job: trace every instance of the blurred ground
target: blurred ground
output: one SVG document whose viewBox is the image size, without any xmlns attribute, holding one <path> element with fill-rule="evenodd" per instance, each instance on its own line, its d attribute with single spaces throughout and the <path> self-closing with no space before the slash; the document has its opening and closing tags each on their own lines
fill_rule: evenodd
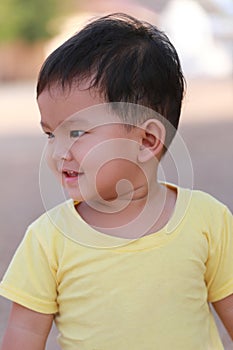
<svg viewBox="0 0 233 350">
<path fill-rule="evenodd" d="M 0 205 L 1 220 L 0 253 L 0 277 L 1 277 L 9 263 L 14 252 L 23 235 L 28 224 L 44 211 L 40 196 L 38 176 L 41 155 L 45 141 L 39 130 L 39 116 L 36 108 L 33 83 L 9 85 L 0 86 L 0 154 L 1 162 L 0 185 L 1 196 Z M 180 130 L 188 148 L 192 161 L 194 173 L 194 188 L 205 190 L 225 203 L 233 210 L 232 182 L 233 176 L 233 144 L 232 140 L 233 130 L 233 116 L 232 81 L 196 81 L 188 82 L 188 92 L 184 106 L 184 110 L 181 121 Z M 9 309 L 9 304 L 6 300 L 0 299 L 0 339 L 3 333 Z M 218 320 L 219 327 L 224 344 L 226 350 L 232 349 L 232 345 L 224 329 Z M 47 345 L 47 350 L 57 350 L 59 346 L 55 344 L 54 330 Z M 172 170 L 167 179 L 171 181 L 176 181 L 175 175 Z"/>
</svg>

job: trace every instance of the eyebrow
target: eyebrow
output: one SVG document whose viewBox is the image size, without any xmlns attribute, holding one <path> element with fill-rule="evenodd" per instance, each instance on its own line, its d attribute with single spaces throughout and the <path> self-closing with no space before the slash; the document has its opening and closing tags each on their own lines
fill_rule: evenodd
<svg viewBox="0 0 233 350">
<path fill-rule="evenodd" d="M 74 124 L 78 122 L 81 123 L 86 123 L 84 124 L 89 125 L 88 121 L 84 119 L 80 119 L 78 120 L 72 120 L 62 121 L 58 122 L 58 126 L 59 125 L 65 122 L 65 123 L 70 124 Z M 48 124 L 42 121 L 40 121 L 40 126 L 41 124 L 42 128 L 44 127 L 50 129 L 52 129 Z"/>
</svg>

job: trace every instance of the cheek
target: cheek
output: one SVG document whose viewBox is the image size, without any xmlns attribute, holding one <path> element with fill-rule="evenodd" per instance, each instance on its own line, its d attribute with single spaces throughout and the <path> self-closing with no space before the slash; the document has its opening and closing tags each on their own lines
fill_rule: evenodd
<svg viewBox="0 0 233 350">
<path fill-rule="evenodd" d="M 48 144 L 46 148 L 45 154 L 45 158 L 46 162 L 48 165 L 50 169 L 54 171 L 56 167 L 55 161 L 54 160 L 53 155 L 54 149 L 53 151 L 53 146 L 52 146 Z"/>
<path fill-rule="evenodd" d="M 126 180 L 132 184 L 134 185 L 140 177 L 140 179 L 146 178 L 145 177 L 144 173 L 138 165 L 131 161 L 123 159 L 116 159 L 107 162 L 101 166 L 96 174 L 96 182 L 99 183 L 104 181 L 109 184 L 116 185 L 121 180 Z"/>
<path fill-rule="evenodd" d="M 91 164 L 95 158 L 96 158 L 95 153 L 94 145 L 92 145 L 85 143 L 80 141 L 78 141 L 72 145 L 71 150 L 72 158 L 78 162 L 80 166 L 85 168 L 90 166 L 90 162 Z"/>
<path fill-rule="evenodd" d="M 143 172 L 138 165 L 130 161 L 122 159 L 118 159 L 107 162 L 102 166 L 100 168 L 96 174 L 94 181 L 95 181 L 97 191 L 102 198 L 116 198 L 120 195 L 123 195 L 130 192 L 139 186 L 145 181 L 145 177 Z"/>
<path fill-rule="evenodd" d="M 88 150 L 84 147 L 81 145 L 76 144 L 72 146 L 71 151 L 71 156 L 72 160 L 76 162 L 78 167 L 84 170 L 87 166 L 89 162 L 85 161 L 89 158 L 87 158 Z"/>
<path fill-rule="evenodd" d="M 53 153 L 51 148 L 47 148 L 44 159 L 43 161 L 47 164 L 47 168 L 49 168 L 58 181 L 58 182 L 62 184 L 62 176 L 60 172 L 58 170 L 58 165 L 56 161 L 55 161 L 53 157 Z"/>
</svg>

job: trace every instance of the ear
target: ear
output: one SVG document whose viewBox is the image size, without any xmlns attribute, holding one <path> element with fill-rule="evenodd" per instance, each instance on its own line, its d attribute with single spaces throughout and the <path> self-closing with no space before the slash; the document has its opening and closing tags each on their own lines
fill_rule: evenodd
<svg viewBox="0 0 233 350">
<path fill-rule="evenodd" d="M 147 161 L 155 157 L 159 158 L 164 146 L 165 141 L 166 131 L 164 126 L 159 120 L 153 119 L 149 119 L 140 126 L 140 127 L 142 131 L 141 136 L 141 144 L 140 149 L 138 155 L 138 161 L 142 163 Z"/>
</svg>

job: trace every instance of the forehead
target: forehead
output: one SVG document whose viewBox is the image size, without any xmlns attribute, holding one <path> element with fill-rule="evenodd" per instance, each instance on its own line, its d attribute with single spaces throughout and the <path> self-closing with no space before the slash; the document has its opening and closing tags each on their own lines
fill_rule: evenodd
<svg viewBox="0 0 233 350">
<path fill-rule="evenodd" d="M 61 87 L 54 85 L 49 88 L 44 90 L 39 96 L 37 101 L 41 114 L 42 118 L 50 118 L 52 115 L 53 119 L 57 114 L 63 119 L 86 108 L 103 103 L 104 102 L 97 90 L 89 89 L 85 86 L 81 86 L 62 89 Z"/>
<path fill-rule="evenodd" d="M 84 85 L 78 87 L 73 87 L 73 88 L 64 90 L 59 87 L 54 86 L 49 89 L 44 90 L 39 96 L 37 100 L 41 116 L 41 121 L 42 125 L 47 125 L 54 129 L 56 129 L 61 123 L 71 124 L 80 123 L 86 127 L 92 128 L 100 125 L 112 123 L 122 123 L 119 118 L 113 113 L 109 107 L 109 104 L 105 103 L 97 89 L 89 89 Z"/>
</svg>

